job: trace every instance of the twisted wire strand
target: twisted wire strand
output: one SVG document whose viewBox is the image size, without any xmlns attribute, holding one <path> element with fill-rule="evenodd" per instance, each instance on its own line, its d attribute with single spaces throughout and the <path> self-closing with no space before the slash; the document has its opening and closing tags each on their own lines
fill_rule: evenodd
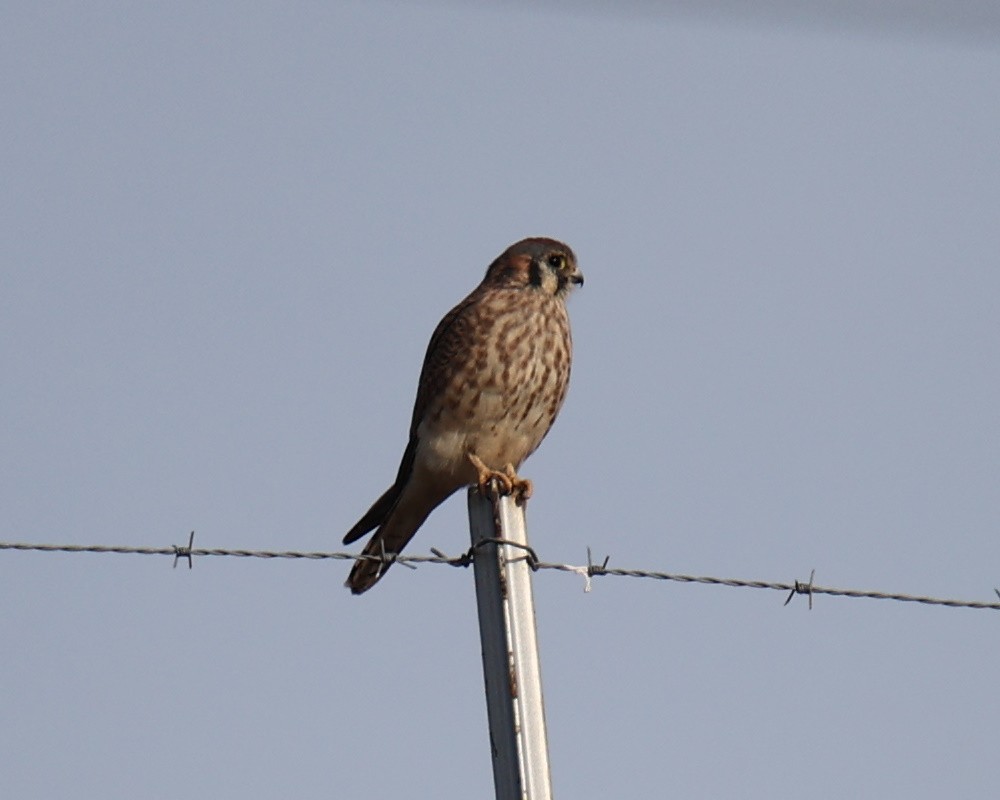
<svg viewBox="0 0 1000 800">
<path fill-rule="evenodd" d="M 1000 611 L 1000 602 L 972 601 L 878 591 L 835 588 L 816 585 L 811 581 L 787 583 L 681 574 L 650 570 L 616 568 L 608 567 L 606 558 L 602 565 L 578 565 L 541 561 L 531 551 L 527 556 L 534 570 L 553 570 L 583 575 L 589 583 L 591 577 L 610 576 L 740 588 L 765 589 L 790 593 L 788 599 L 797 594 L 809 595 L 810 603 L 815 595 L 898 601 L 953 608 L 978 609 Z M 0 542 L 0 550 L 79 553 L 156 555 L 172 556 L 177 559 L 205 556 L 274 559 L 345 560 L 367 559 L 412 565 L 423 564 L 442 564 L 464 567 L 472 563 L 472 550 L 452 558 L 434 548 L 431 555 L 404 555 L 388 554 L 384 557 L 345 552 L 304 551 L 284 551 L 214 548 L 197 548 L 189 546 L 149 547 L 117 545 L 70 545 Z"/>
<path fill-rule="evenodd" d="M 891 600 L 949 607 L 1000 610 L 1000 602 L 987 602 L 937 598 L 926 596 L 868 590 L 844 589 L 820 586 L 807 582 L 786 583 L 668 573 L 648 570 L 592 567 L 577 567 L 570 565 L 541 562 L 535 566 L 539 569 L 549 569 L 571 572 L 583 572 L 593 576 L 605 575 L 733 587 L 738 588 L 768 589 L 795 594 L 840 596 L 867 599 Z"/>
</svg>

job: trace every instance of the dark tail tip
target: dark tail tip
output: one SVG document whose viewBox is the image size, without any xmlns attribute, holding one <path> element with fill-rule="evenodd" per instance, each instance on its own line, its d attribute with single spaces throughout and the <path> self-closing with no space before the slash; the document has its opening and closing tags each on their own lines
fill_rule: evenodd
<svg viewBox="0 0 1000 800">
<path fill-rule="evenodd" d="M 391 565 L 391 561 L 369 558 L 361 558 L 356 561 L 345 583 L 353 595 L 360 595 L 372 588 L 383 576 Z M 373 555 L 366 547 L 366 555 Z"/>
</svg>

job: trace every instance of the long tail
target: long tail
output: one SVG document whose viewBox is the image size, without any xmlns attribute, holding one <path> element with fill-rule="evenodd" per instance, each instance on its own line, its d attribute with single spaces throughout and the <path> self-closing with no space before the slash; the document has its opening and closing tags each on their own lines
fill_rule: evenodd
<svg viewBox="0 0 1000 800">
<path fill-rule="evenodd" d="M 378 582 L 392 564 L 385 557 L 398 555 L 412 538 L 433 509 L 440 501 L 428 503 L 426 497 L 422 499 L 400 493 L 393 487 L 383 495 L 345 537 L 344 542 L 349 543 L 359 538 L 374 527 L 379 526 L 374 535 L 365 546 L 362 554 L 373 558 L 359 558 L 355 563 L 346 582 L 353 594 L 362 594 Z"/>
<path fill-rule="evenodd" d="M 371 507 L 343 538 L 344 545 L 351 544 L 376 528 L 380 529 L 368 543 L 363 552 L 368 555 L 382 556 L 382 544 L 381 529 L 396 506 L 402 493 L 402 487 L 397 483 L 384 492 Z M 388 567 L 387 563 L 363 559 L 359 559 L 355 562 L 346 584 L 354 594 L 359 594 L 374 585 Z M 385 552 L 399 552 L 389 550 Z"/>
<path fill-rule="evenodd" d="M 402 488 L 397 482 L 382 494 L 371 507 L 343 538 L 343 544 L 350 544 L 362 537 L 370 531 L 383 524 L 397 504 L 402 493 Z"/>
</svg>

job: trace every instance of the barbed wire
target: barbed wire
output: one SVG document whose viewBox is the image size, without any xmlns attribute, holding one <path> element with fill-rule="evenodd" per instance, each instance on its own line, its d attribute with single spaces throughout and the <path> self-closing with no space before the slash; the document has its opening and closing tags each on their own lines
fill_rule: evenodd
<svg viewBox="0 0 1000 800">
<path fill-rule="evenodd" d="M 585 579 L 585 591 L 591 591 L 591 578 L 609 576 L 739 588 L 760 589 L 787 592 L 786 606 L 796 594 L 808 595 L 810 610 L 816 595 L 897 601 L 953 608 L 978 609 L 1000 611 L 1000 603 L 952 599 L 870 590 L 847 589 L 819 586 L 814 583 L 815 569 L 807 582 L 796 580 L 791 583 L 691 575 L 649 570 L 608 567 L 609 556 L 600 564 L 594 563 L 588 547 L 586 566 L 542 561 L 538 558 L 533 549 L 518 545 L 527 551 L 526 557 L 534 571 L 551 570 L 578 574 Z M 399 563 L 414 569 L 420 564 L 441 564 L 465 568 L 472 564 L 475 547 L 454 558 L 432 547 L 431 555 L 367 555 L 360 553 L 316 551 L 283 551 L 193 547 L 193 531 L 187 545 L 174 545 L 167 547 L 150 547 L 119 545 L 88 545 L 17 543 L 0 542 L 0 550 L 47 552 L 155 555 L 172 556 L 174 568 L 180 559 L 187 559 L 189 568 L 193 567 L 193 557 L 207 556 L 268 559 L 346 560 L 367 559 L 387 563 Z M 491 539 L 480 544 L 509 543 L 502 539 Z M 994 590 L 1000 600 L 1000 590 Z"/>
</svg>

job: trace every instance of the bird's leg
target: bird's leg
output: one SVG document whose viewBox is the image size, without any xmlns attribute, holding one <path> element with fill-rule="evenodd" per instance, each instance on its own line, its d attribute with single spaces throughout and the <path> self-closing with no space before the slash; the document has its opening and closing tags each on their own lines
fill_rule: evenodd
<svg viewBox="0 0 1000 800">
<path fill-rule="evenodd" d="M 493 481 L 496 481 L 496 495 L 503 496 L 511 494 L 514 488 L 514 483 L 507 473 L 491 469 L 474 453 L 469 452 L 466 456 L 477 472 L 477 485 L 480 492 L 483 496 L 492 497 L 494 493 Z"/>
<path fill-rule="evenodd" d="M 533 492 L 533 485 L 531 480 L 518 476 L 513 465 L 514 464 L 508 463 L 504 471 L 512 486 L 512 494 L 514 494 L 519 504 L 523 503 L 531 497 Z"/>
</svg>

